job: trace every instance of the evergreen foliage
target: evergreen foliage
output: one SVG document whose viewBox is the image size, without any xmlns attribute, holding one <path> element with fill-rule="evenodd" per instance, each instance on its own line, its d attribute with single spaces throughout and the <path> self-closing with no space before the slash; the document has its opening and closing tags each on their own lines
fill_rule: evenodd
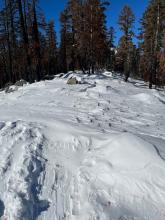
<svg viewBox="0 0 165 220">
<path fill-rule="evenodd" d="M 52 75 L 62 72 L 73 71 L 77 69 L 81 70 L 85 73 L 93 74 L 96 71 L 104 69 L 111 71 L 118 71 L 124 74 L 126 82 L 130 76 L 141 78 L 149 82 L 149 89 L 154 85 L 159 86 L 165 84 L 165 0 L 150 0 L 141 20 L 141 29 L 138 37 L 139 41 L 138 45 L 134 45 L 133 40 L 135 36 L 134 29 L 135 16 L 131 8 L 127 5 L 124 6 L 119 16 L 118 23 L 123 34 L 120 39 L 118 45 L 114 44 L 115 35 L 115 31 L 113 27 L 107 27 L 106 20 L 106 10 L 109 3 L 103 0 L 68 0 L 65 9 L 61 12 L 60 19 L 61 24 L 60 37 L 60 41 L 58 45 L 54 24 L 54 20 L 46 23 L 44 15 L 39 6 L 39 1 L 35 0 L 3 0 L 0 10 L 0 88 L 4 87 L 8 83 L 14 83 L 20 79 L 24 79 L 30 83 L 44 79 L 45 76 Z"/>
</svg>

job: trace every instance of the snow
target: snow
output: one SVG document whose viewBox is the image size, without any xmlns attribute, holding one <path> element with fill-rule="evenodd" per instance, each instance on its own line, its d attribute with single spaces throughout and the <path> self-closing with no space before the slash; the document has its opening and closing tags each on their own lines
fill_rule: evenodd
<svg viewBox="0 0 165 220">
<path fill-rule="evenodd" d="M 0 214 L 0 219 L 5 220 L 60 220 L 64 219 L 71 220 L 164 220 L 165 216 L 164 206 L 165 202 L 165 97 L 164 91 L 149 90 L 144 82 L 132 79 L 129 83 L 125 83 L 119 75 L 108 72 L 98 75 L 83 75 L 71 72 L 61 77 L 61 74 L 52 81 L 45 81 L 19 87 L 17 91 L 9 94 L 0 91 Z M 71 77 L 76 77 L 81 82 L 89 82 L 75 85 L 67 85 L 67 80 Z"/>
</svg>

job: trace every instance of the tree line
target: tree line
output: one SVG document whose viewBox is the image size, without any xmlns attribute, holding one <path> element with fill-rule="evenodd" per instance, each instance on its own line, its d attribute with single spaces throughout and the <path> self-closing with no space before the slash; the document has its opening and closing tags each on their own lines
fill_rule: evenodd
<svg viewBox="0 0 165 220">
<path fill-rule="evenodd" d="M 107 26 L 106 10 L 110 3 L 109 1 L 99 0 L 68 0 L 65 9 L 61 12 L 60 19 L 61 26 L 60 33 L 60 42 L 58 42 L 54 26 L 54 21 L 46 21 L 43 11 L 40 9 L 39 1 L 35 0 L 1 0 L 0 11 L 0 87 L 2 88 L 9 82 L 14 83 L 20 79 L 24 79 L 29 82 L 39 81 L 48 76 L 54 75 L 61 72 L 73 71 L 78 69 L 85 73 L 92 74 L 103 69 L 121 72 L 125 77 L 126 82 L 130 76 L 141 78 L 149 82 L 150 89 L 153 85 L 158 86 L 165 84 L 165 0 L 150 0 L 146 9 L 140 21 L 141 25 L 138 36 L 135 36 L 134 30 L 135 16 L 131 8 L 127 5 L 121 10 L 118 21 L 118 24 L 123 34 L 120 39 L 118 45 L 115 45 L 115 29 Z M 134 44 L 133 38 L 137 38 L 138 44 Z"/>
</svg>

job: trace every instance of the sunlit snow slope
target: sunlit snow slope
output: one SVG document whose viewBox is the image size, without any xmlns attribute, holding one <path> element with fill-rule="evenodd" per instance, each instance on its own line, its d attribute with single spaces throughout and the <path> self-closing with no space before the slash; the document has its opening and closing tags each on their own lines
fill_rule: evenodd
<svg viewBox="0 0 165 220">
<path fill-rule="evenodd" d="M 80 81 L 87 83 L 70 86 L 67 81 L 71 74 L 61 78 L 57 77 L 52 81 L 41 82 L 25 86 L 10 94 L 0 93 L 0 219 L 5 220 L 122 220 L 165 220 L 165 93 L 154 90 L 149 90 L 144 82 L 132 80 L 127 84 L 118 76 L 113 76 L 108 73 L 90 76 L 83 76 L 75 74 Z"/>
</svg>

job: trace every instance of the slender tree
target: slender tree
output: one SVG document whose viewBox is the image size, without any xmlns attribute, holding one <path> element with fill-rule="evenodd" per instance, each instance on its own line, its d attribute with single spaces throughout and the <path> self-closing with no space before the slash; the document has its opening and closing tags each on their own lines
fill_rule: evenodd
<svg viewBox="0 0 165 220">
<path fill-rule="evenodd" d="M 60 51 L 59 57 L 60 61 L 58 62 L 60 62 L 60 66 L 61 72 L 62 70 L 65 74 L 68 70 L 67 59 L 67 10 L 66 10 L 62 13 L 61 14 L 60 18 L 61 26 L 61 36 Z"/>
<path fill-rule="evenodd" d="M 115 68 L 115 52 L 116 50 L 114 41 L 115 37 L 115 31 L 113 27 L 112 28 L 111 26 L 107 32 L 107 48 L 106 57 L 107 57 L 106 64 L 106 68 L 111 71 L 113 71 Z"/>
<path fill-rule="evenodd" d="M 33 36 L 33 43 L 36 59 L 36 77 L 37 81 L 40 81 L 42 78 L 43 77 L 41 65 L 41 50 L 40 45 L 39 30 L 37 17 L 36 6 L 36 0 L 33 0 L 32 4 L 33 20 L 32 30 Z"/>
<path fill-rule="evenodd" d="M 164 34 L 164 39 L 163 50 L 161 51 L 160 60 L 160 71 L 159 80 L 159 84 L 165 84 L 165 32 Z"/>
<path fill-rule="evenodd" d="M 32 80 L 31 77 L 32 79 L 31 66 L 31 58 L 29 53 L 30 49 L 29 41 L 28 37 L 27 28 L 26 30 L 26 25 L 24 17 L 23 10 L 22 2 L 19 0 L 17 0 L 18 8 L 20 23 L 20 27 L 21 33 L 23 44 L 25 54 L 27 63 L 25 65 L 26 69 L 25 70 L 25 78 L 27 81 Z"/>
<path fill-rule="evenodd" d="M 135 19 L 135 17 L 130 7 L 126 5 L 122 10 L 119 17 L 119 22 L 120 28 L 123 33 L 123 35 L 121 39 L 120 40 L 119 49 L 119 54 L 121 57 L 121 65 L 123 65 L 123 68 L 125 76 L 125 81 L 127 81 L 130 75 L 131 67 L 131 55 L 133 48 L 132 38 L 134 34 L 132 30 Z"/>
<path fill-rule="evenodd" d="M 56 35 L 54 27 L 54 21 L 49 21 L 47 25 L 46 32 L 46 37 L 47 47 L 46 54 L 48 62 L 48 74 L 53 75 L 53 74 L 57 74 L 58 67 L 57 66 L 57 42 Z"/>
</svg>

